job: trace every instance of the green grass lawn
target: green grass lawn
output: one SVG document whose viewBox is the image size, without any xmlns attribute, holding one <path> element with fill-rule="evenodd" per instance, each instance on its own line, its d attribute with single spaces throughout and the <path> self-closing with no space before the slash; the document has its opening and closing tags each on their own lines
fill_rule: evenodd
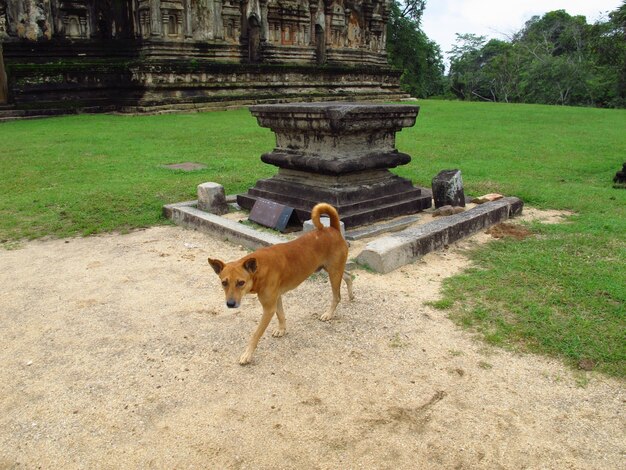
<svg viewBox="0 0 626 470">
<path fill-rule="evenodd" d="M 271 149 L 274 142 L 272 132 L 258 127 L 247 110 L 229 112 L 151 116 L 80 115 L 39 120 L 0 123 L 0 140 L 2 144 L 0 167 L 3 177 L 0 183 L 0 240 L 54 236 L 83 235 L 114 230 L 125 230 L 162 223 L 161 209 L 164 204 L 195 198 L 196 185 L 206 181 L 219 181 L 231 192 L 244 191 L 260 176 L 273 174 L 272 169 L 259 160 L 262 149 Z M 207 164 L 207 169 L 190 173 L 162 168 L 167 164 L 187 161 Z"/>
<path fill-rule="evenodd" d="M 461 168 L 467 194 L 498 192 L 523 198 L 525 204 L 546 209 L 563 209 L 576 213 L 566 224 L 532 226 L 536 236 L 522 241 L 503 240 L 472 251 L 473 269 L 447 281 L 439 307 L 445 307 L 455 320 L 476 330 L 493 344 L 556 355 L 574 364 L 583 359 L 591 359 L 599 370 L 617 376 L 626 377 L 626 190 L 612 188 L 612 177 L 626 159 L 626 111 L 619 110 L 437 101 L 422 101 L 416 126 L 398 134 L 398 149 L 413 156 L 413 161 L 396 172 L 426 187 L 434 175 L 442 169 Z M 166 222 L 161 218 L 161 205 L 195 198 L 195 185 L 207 181 L 222 182 L 229 194 L 246 190 L 259 178 L 273 174 L 275 169 L 263 164 L 258 157 L 275 145 L 271 131 L 259 128 L 247 110 L 210 113 L 156 116 L 73 116 L 31 121 L 0 123 L 0 240 L 7 246 L 18 240 L 48 236 L 63 236 L 132 229 Z M 205 163 L 208 169 L 189 173 L 164 169 L 161 165 L 186 161 Z"/>
</svg>

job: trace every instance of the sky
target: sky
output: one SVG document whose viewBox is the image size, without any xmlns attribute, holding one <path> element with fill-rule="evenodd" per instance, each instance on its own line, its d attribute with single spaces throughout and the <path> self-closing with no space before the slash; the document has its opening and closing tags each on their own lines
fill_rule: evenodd
<svg viewBox="0 0 626 470">
<path fill-rule="evenodd" d="M 430 39 L 439 44 L 444 55 L 451 49 L 455 42 L 455 33 L 471 33 L 485 36 L 489 39 L 504 39 L 523 28 L 525 22 L 535 15 L 542 15 L 547 12 L 562 9 L 571 15 L 584 15 L 587 19 L 587 23 L 591 24 L 616 9 L 622 4 L 622 0 L 439 0 L 427 0 L 426 6 L 422 20 L 422 29 Z"/>
</svg>

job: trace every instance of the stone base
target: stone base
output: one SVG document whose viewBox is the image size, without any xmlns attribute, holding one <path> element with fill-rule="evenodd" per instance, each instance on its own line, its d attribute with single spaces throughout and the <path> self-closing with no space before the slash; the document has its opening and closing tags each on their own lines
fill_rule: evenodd
<svg viewBox="0 0 626 470">
<path fill-rule="evenodd" d="M 275 63 L 252 64 L 227 62 L 227 52 L 234 46 L 197 44 L 184 46 L 162 44 L 154 45 L 122 40 L 108 43 L 58 42 L 47 43 L 11 42 L 3 44 L 3 54 L 6 67 L 9 109 L 0 109 L 0 119 L 65 114 L 79 112 L 165 113 L 173 110 L 191 112 L 242 106 L 259 103 L 341 100 L 361 101 L 368 100 L 396 100 L 409 97 L 399 87 L 399 72 L 385 65 L 366 64 L 357 66 L 330 65 L 319 67 L 313 64 Z"/>
<path fill-rule="evenodd" d="M 319 175 L 292 170 L 280 169 L 276 176 L 260 180 L 245 194 L 237 195 L 237 202 L 241 207 L 250 210 L 258 198 L 266 199 L 292 207 L 301 223 L 309 219 L 312 208 L 319 202 L 326 202 L 336 207 L 347 229 L 398 216 L 417 213 L 432 206 L 432 194 L 428 189 L 415 187 L 406 179 L 393 174 L 387 170 L 375 170 L 339 176 Z"/>
</svg>

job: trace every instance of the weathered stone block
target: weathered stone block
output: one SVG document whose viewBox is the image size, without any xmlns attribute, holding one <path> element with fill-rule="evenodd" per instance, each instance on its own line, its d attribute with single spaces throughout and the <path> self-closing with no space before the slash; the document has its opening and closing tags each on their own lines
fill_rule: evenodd
<svg viewBox="0 0 626 470">
<path fill-rule="evenodd" d="M 432 187 L 434 203 L 435 207 L 438 208 L 447 205 L 465 207 L 465 198 L 462 179 L 460 170 L 456 169 L 452 170 L 444 170 L 432 179 Z"/>
<path fill-rule="evenodd" d="M 218 215 L 224 214 L 228 212 L 228 207 L 226 201 L 224 187 L 218 183 L 210 182 L 200 184 L 197 188 L 198 206 L 200 210 Z"/>
<path fill-rule="evenodd" d="M 404 230 L 376 240 L 367 244 L 357 258 L 357 263 L 367 266 L 379 273 L 387 273 L 404 265 L 412 262 L 429 252 L 440 249 L 446 245 L 454 242 L 507 219 L 522 212 L 523 203 L 519 198 L 507 197 L 496 201 L 487 203 L 458 214 L 442 218 L 438 218 L 429 223 L 409 228 Z"/>
</svg>

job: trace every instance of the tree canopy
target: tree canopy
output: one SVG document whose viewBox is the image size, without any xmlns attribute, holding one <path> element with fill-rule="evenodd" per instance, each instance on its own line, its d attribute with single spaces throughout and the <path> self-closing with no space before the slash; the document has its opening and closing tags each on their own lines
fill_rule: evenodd
<svg viewBox="0 0 626 470">
<path fill-rule="evenodd" d="M 611 107 L 626 107 L 626 0 L 606 17 L 593 24 L 588 24 L 584 16 L 572 16 L 564 10 L 557 10 L 533 17 L 517 32 L 505 40 L 490 39 L 472 34 L 458 34 L 456 43 L 450 52 L 450 71 L 446 77 L 441 48 L 421 30 L 421 21 L 427 4 L 426 0 L 394 0 L 389 11 L 387 48 L 390 63 L 403 71 L 401 82 L 403 89 L 415 97 L 424 97 L 449 94 L 463 100 L 475 100 Z"/>
<path fill-rule="evenodd" d="M 429 39 L 421 29 L 421 20 L 426 4 L 426 0 L 409 0 L 401 3 L 397 1 L 392 2 L 388 23 L 388 30 L 387 49 L 390 63 L 403 71 L 401 78 L 401 86 L 407 92 L 416 97 L 425 97 L 443 94 L 445 87 L 443 57 L 440 47 L 434 42 Z"/>
<path fill-rule="evenodd" d="M 450 89 L 459 99 L 575 105 L 587 105 L 609 107 L 626 107 L 626 0 L 618 9 L 610 13 L 607 18 L 592 25 L 587 24 L 585 16 L 572 16 L 563 10 L 556 10 L 530 19 L 523 28 L 507 41 L 493 39 L 487 42 L 485 37 L 468 34 L 457 34 L 457 43 L 451 51 L 451 65 L 449 77 Z"/>
</svg>

